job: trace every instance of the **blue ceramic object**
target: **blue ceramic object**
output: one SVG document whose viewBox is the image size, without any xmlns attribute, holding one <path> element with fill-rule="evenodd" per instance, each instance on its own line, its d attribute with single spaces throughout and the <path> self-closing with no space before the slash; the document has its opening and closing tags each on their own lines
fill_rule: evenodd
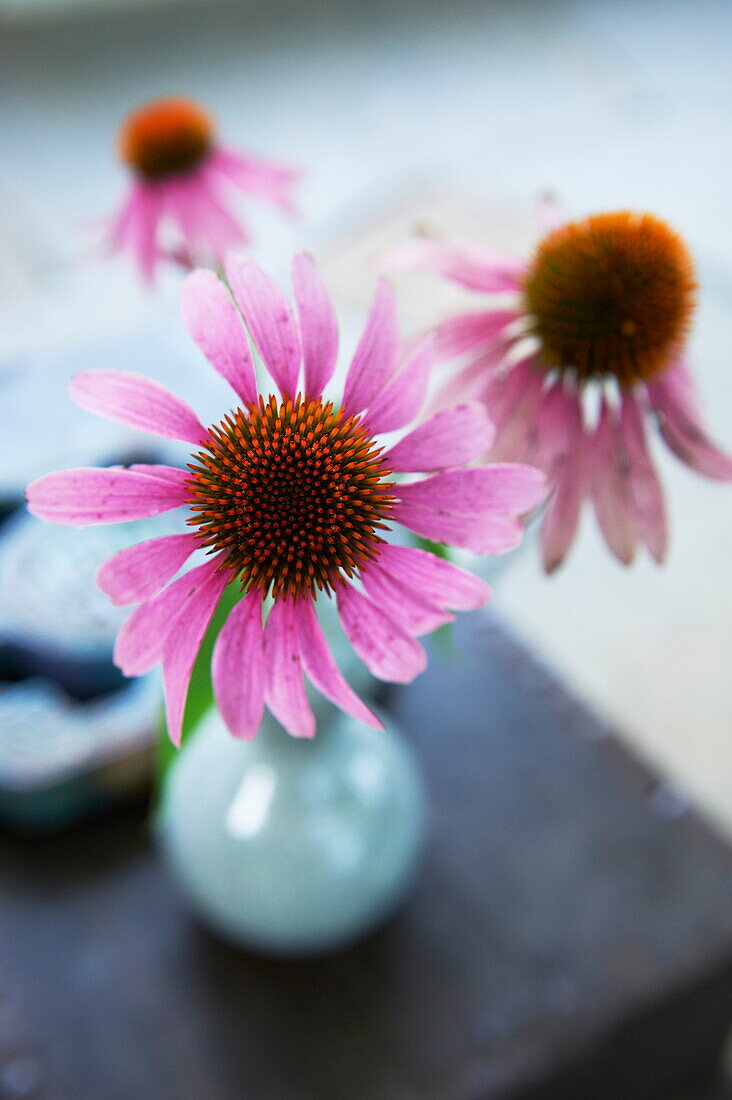
<svg viewBox="0 0 732 1100">
<path fill-rule="evenodd" d="M 231 738 L 215 710 L 209 713 L 168 772 L 159 821 L 160 841 L 168 863 L 186 895 L 203 920 L 230 941 L 255 952 L 283 956 L 328 952 L 362 937 L 391 915 L 406 893 L 417 864 L 423 831 L 423 789 L 411 752 L 394 730 L 375 731 L 331 710 L 312 742 L 291 738 L 267 715 L 256 740 L 248 744 Z"/>
</svg>

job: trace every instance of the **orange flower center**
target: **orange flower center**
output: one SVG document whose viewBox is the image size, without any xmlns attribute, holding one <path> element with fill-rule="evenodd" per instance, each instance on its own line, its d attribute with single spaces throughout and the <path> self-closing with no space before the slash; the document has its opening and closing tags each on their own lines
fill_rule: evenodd
<svg viewBox="0 0 732 1100">
<path fill-rule="evenodd" d="M 688 333 L 695 302 L 696 285 L 692 260 L 682 239 L 662 221 L 651 215 L 622 212 L 592 216 L 553 231 L 540 242 L 524 282 L 525 306 L 533 321 L 533 332 L 541 342 L 540 359 L 546 368 L 574 372 L 578 380 L 613 376 L 623 388 L 648 380 L 670 365 Z"/>
<path fill-rule="evenodd" d="M 137 109 L 124 121 L 119 134 L 119 150 L 121 158 L 138 174 L 147 180 L 156 180 L 167 176 L 184 174 L 196 167 L 211 149 L 213 134 L 212 118 L 202 107 L 190 100 L 172 97 L 153 101 Z"/>
<path fill-rule="evenodd" d="M 227 566 L 239 574 L 244 589 L 257 588 L 273 595 L 314 596 L 316 589 L 332 590 L 343 573 L 351 578 L 360 567 L 377 556 L 382 539 L 376 531 L 386 529 L 394 500 L 388 470 L 380 459 L 381 451 L 356 417 L 347 417 L 319 399 L 287 399 L 279 403 L 273 395 L 266 404 L 261 396 L 258 405 L 237 409 L 210 431 L 209 440 L 190 465 L 192 473 L 190 505 L 202 544 L 227 553 Z"/>
</svg>

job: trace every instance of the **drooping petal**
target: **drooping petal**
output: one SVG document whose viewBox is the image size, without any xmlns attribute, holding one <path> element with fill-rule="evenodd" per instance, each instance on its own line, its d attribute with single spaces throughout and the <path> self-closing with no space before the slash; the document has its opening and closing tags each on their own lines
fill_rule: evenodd
<svg viewBox="0 0 732 1100">
<path fill-rule="evenodd" d="M 597 520 L 606 542 L 613 553 L 624 564 L 630 564 L 633 559 L 637 540 L 631 506 L 630 483 L 630 464 L 622 440 L 616 416 L 603 397 L 598 423 L 591 441 L 591 490 Z"/>
<path fill-rule="evenodd" d="M 689 373 L 684 365 L 679 365 L 675 370 L 667 372 L 657 381 L 648 386 L 648 393 L 657 415 L 662 436 L 669 448 L 680 460 L 700 474 L 718 480 L 732 480 L 732 457 L 715 446 L 701 426 L 697 403 Z"/>
<path fill-rule="evenodd" d="M 382 278 L 378 282 L 373 303 L 361 338 L 348 371 L 343 396 L 343 406 L 349 414 L 357 414 L 368 406 L 391 377 L 397 364 L 400 347 L 400 337 L 396 304 L 393 288 L 389 282 Z"/>
<path fill-rule="evenodd" d="M 364 419 L 373 433 L 378 434 L 395 430 L 414 420 L 424 404 L 430 372 L 434 361 L 434 343 L 432 337 L 428 335 L 418 344 L 406 363 L 383 388 L 367 410 Z"/>
<path fill-rule="evenodd" d="M 301 600 L 295 606 L 302 664 L 310 681 L 321 694 L 342 710 L 375 729 L 383 729 L 383 724 L 361 700 L 346 681 L 336 663 L 318 620 L 314 604 L 311 600 Z"/>
<path fill-rule="evenodd" d="M 490 599 L 491 591 L 487 584 L 469 572 L 424 550 L 387 544 L 381 548 L 379 559 L 391 577 L 405 585 L 416 589 L 434 603 L 457 610 L 473 610 L 481 607 Z"/>
<path fill-rule="evenodd" d="M 215 177 L 203 167 L 196 180 L 195 199 L 200 211 L 200 220 L 205 233 L 206 242 L 209 252 L 219 267 L 223 267 L 229 249 L 246 244 L 248 238 L 240 223 L 228 208 L 224 199 L 219 195 Z"/>
<path fill-rule="evenodd" d="M 177 224 L 180 231 L 180 241 L 168 249 L 168 256 L 190 270 L 198 259 L 214 260 L 220 265 L 228 248 L 248 243 L 248 238 L 242 226 L 226 207 L 226 203 L 218 194 L 216 183 L 219 173 L 212 173 L 210 154 L 195 171 L 182 176 L 166 180 L 162 191 L 166 213 L 171 221 Z"/>
<path fill-rule="evenodd" d="M 572 444 L 555 478 L 555 487 L 542 522 L 540 534 L 540 542 L 545 573 L 551 574 L 562 564 L 573 542 L 578 525 L 585 483 L 583 464 L 584 442 L 581 430 L 574 435 Z"/>
<path fill-rule="evenodd" d="M 308 397 L 319 397 L 331 378 L 336 364 L 339 340 L 338 327 L 331 300 L 312 257 L 306 253 L 299 253 L 294 257 L 292 267 L 292 279 L 299 320 L 302 344 L 305 392 Z"/>
<path fill-rule="evenodd" d="M 576 393 L 568 393 L 561 379 L 544 392 L 537 414 L 536 429 L 537 438 L 535 451 L 532 456 L 533 462 L 547 473 L 550 484 L 554 482 L 567 460 L 569 454 L 575 446 L 578 435 L 582 427 L 582 413 L 579 399 Z"/>
<path fill-rule="evenodd" d="M 286 296 L 276 283 L 250 258 L 241 255 L 229 255 L 226 264 L 227 277 L 237 303 L 266 367 L 282 394 L 294 397 L 297 391 L 300 362 L 300 346 L 298 333 Z"/>
<path fill-rule="evenodd" d="M 162 195 L 161 190 L 146 183 L 135 183 L 129 221 L 126 230 L 126 238 L 123 247 L 127 247 L 134 257 L 144 281 L 153 284 L 156 264 L 162 255 L 157 240 L 158 225 L 162 214 Z"/>
<path fill-rule="evenodd" d="M 187 599 L 212 579 L 219 563 L 217 559 L 209 559 L 170 584 L 152 599 L 142 604 L 126 619 L 117 636 L 114 653 L 114 662 L 126 676 L 136 676 L 149 671 L 162 657 L 164 644 L 177 614 Z"/>
<path fill-rule="evenodd" d="M 76 374 L 69 386 L 69 394 L 77 404 L 89 411 L 118 423 L 168 438 L 198 444 L 208 434 L 195 413 L 186 403 L 162 385 L 142 375 L 132 372 L 102 369 L 85 371 Z"/>
<path fill-rule="evenodd" d="M 233 736 L 249 740 L 255 737 L 260 727 L 263 711 L 266 680 L 264 658 L 262 616 L 262 595 L 254 589 L 246 595 L 230 612 L 218 636 L 213 650 L 211 671 L 215 697 L 220 713 Z"/>
<path fill-rule="evenodd" d="M 690 419 L 697 421 L 702 420 L 702 413 L 700 397 L 690 366 L 686 360 L 682 359 L 648 385 L 647 392 L 653 405 L 668 403 L 676 405 L 685 410 Z"/>
<path fill-rule="evenodd" d="M 183 321 L 190 335 L 216 371 L 227 381 L 244 404 L 255 403 L 259 393 L 247 334 L 229 292 L 212 270 L 200 269 L 190 273 L 184 281 L 181 302 Z"/>
<path fill-rule="evenodd" d="M 525 386 L 513 404 L 505 411 L 500 423 L 496 420 L 497 432 L 489 457 L 493 462 L 514 461 L 525 461 L 534 448 L 536 437 L 536 416 L 541 403 L 545 380 L 544 372 L 532 370 Z M 492 405 L 487 402 L 489 416 L 493 413 Z M 517 373 L 520 368 L 515 368 L 512 373 Z"/>
<path fill-rule="evenodd" d="M 644 429 L 635 395 L 630 391 L 625 391 L 622 400 L 620 419 L 620 432 L 630 465 L 629 484 L 632 512 L 636 530 L 654 558 L 660 563 L 664 560 L 668 541 L 668 530 L 665 504 L 661 486 L 647 448 Z"/>
<path fill-rule="evenodd" d="M 510 324 L 516 320 L 517 314 L 514 310 L 484 310 L 475 312 L 455 315 L 437 324 L 434 329 L 437 356 L 440 360 L 464 355 L 469 352 L 475 352 L 498 340 L 503 330 Z"/>
<path fill-rule="evenodd" d="M 500 554 L 515 548 L 523 539 L 524 529 L 519 520 L 512 516 L 497 514 L 468 515 L 444 512 L 400 501 L 394 506 L 393 513 L 395 519 L 420 536 L 431 540 L 465 548 L 481 554 Z"/>
<path fill-rule="evenodd" d="M 394 266 L 436 272 L 470 289 L 485 292 L 496 292 L 518 289 L 520 277 L 525 266 L 523 261 L 515 257 L 485 249 L 455 246 L 435 239 L 423 238 L 411 241 L 393 250 L 387 257 L 387 262 Z"/>
<path fill-rule="evenodd" d="M 409 635 L 418 636 L 430 632 L 449 622 L 454 621 L 454 615 L 432 602 L 413 586 L 407 586 L 391 577 L 384 567 L 375 562 L 371 562 L 361 570 L 360 576 L 366 595 Z"/>
<path fill-rule="evenodd" d="M 121 249 L 125 248 L 127 244 L 130 225 L 134 217 L 136 202 L 136 193 L 134 188 L 127 194 L 117 210 L 109 219 L 102 219 L 101 224 L 106 226 L 106 250 L 109 255 L 113 255 Z"/>
<path fill-rule="evenodd" d="M 211 168 L 223 175 L 232 183 L 251 196 L 269 201 L 289 213 L 293 213 L 295 208 L 288 192 L 301 176 L 301 172 L 297 169 L 223 147 L 219 146 L 214 151 L 211 158 Z"/>
<path fill-rule="evenodd" d="M 183 470 L 177 472 L 185 477 L 175 481 L 130 469 L 86 467 L 49 473 L 31 483 L 26 490 L 29 512 L 41 518 L 58 524 L 79 527 L 94 524 L 107 524 L 151 517 L 183 505 L 190 496 L 186 487 L 187 476 Z"/>
<path fill-rule="evenodd" d="M 531 466 L 514 463 L 503 463 L 468 469 L 453 470 L 434 475 L 414 484 L 398 484 L 394 491 L 404 502 L 441 511 L 464 514 L 468 513 L 495 512 L 518 515 L 529 511 L 541 502 L 546 494 L 546 479 L 543 473 Z"/>
<path fill-rule="evenodd" d="M 191 187 L 189 177 L 171 178 L 166 183 L 162 196 L 166 214 L 178 227 L 181 239 L 174 251 L 174 255 L 182 265 L 189 268 L 193 267 L 194 258 L 200 248 L 205 244 L 206 234 L 202 219 L 202 212 L 197 199 L 197 188 Z"/>
<path fill-rule="evenodd" d="M 95 578 L 98 586 L 116 606 L 142 603 L 157 594 L 175 575 L 195 549 L 198 543 L 192 533 L 158 537 L 123 549 L 104 562 L 99 568 Z"/>
<path fill-rule="evenodd" d="M 349 641 L 360 658 L 375 677 L 386 682 L 408 683 L 426 668 L 426 654 L 421 644 L 400 627 L 379 607 L 349 584 L 344 584 L 338 589 L 337 600 L 340 619 Z"/>
<path fill-rule="evenodd" d="M 488 450 L 494 438 L 494 428 L 483 405 L 477 401 L 440 412 L 409 433 L 385 454 L 384 460 L 394 472 L 426 472 L 458 466 L 483 456 Z"/>
<path fill-rule="evenodd" d="M 230 579 L 229 571 L 223 570 L 211 574 L 191 593 L 173 616 L 162 651 L 162 665 L 168 735 L 175 746 L 180 746 L 184 712 L 192 672 L 200 647 L 224 588 Z"/>
<path fill-rule="evenodd" d="M 463 405 L 477 400 L 485 403 L 485 395 L 489 390 L 496 372 L 504 366 L 505 345 L 494 344 L 480 353 L 469 365 L 460 370 L 445 381 L 434 396 L 428 406 L 431 415 Z"/>
<path fill-rule="evenodd" d="M 509 370 L 494 374 L 489 379 L 483 397 L 491 419 L 499 431 L 503 424 L 526 394 L 544 381 L 545 373 L 537 371 L 533 363 L 521 362 Z"/>
<path fill-rule="evenodd" d="M 290 734 L 297 737 L 313 737 L 316 729 L 315 719 L 307 698 L 303 676 L 300 645 L 294 601 L 288 600 L 276 600 L 269 614 L 264 632 L 264 654 L 266 674 L 265 700 L 269 709 Z"/>
</svg>

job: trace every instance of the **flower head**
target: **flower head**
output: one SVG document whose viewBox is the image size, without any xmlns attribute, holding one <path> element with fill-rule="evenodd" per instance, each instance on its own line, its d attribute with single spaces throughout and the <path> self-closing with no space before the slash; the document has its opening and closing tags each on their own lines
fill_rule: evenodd
<svg viewBox="0 0 732 1100">
<path fill-rule="evenodd" d="M 355 652 L 376 677 L 391 682 L 409 682 L 424 668 L 426 657 L 418 637 L 453 619 L 450 610 L 479 608 L 490 595 L 486 585 L 468 572 L 424 550 L 394 544 L 388 539 L 400 525 L 424 537 L 485 553 L 500 553 L 517 545 L 524 532 L 519 518 L 543 499 L 546 481 L 538 470 L 519 464 L 464 468 L 489 448 L 494 432 L 482 404 L 471 402 L 438 413 L 385 448 L 378 436 L 407 428 L 423 407 L 432 357 L 432 339 L 421 342 L 402 363 L 395 302 L 389 283 L 381 281 L 337 404 L 323 396 L 337 364 L 338 330 L 332 306 L 312 259 L 303 253 L 292 264 L 297 320 L 280 288 L 250 259 L 231 256 L 226 266 L 231 292 L 210 270 L 193 271 L 183 287 L 183 315 L 189 331 L 214 368 L 232 385 L 238 404 L 208 429 L 181 399 L 144 376 L 105 370 L 77 374 L 70 392 L 79 405 L 110 419 L 191 444 L 191 458 L 187 470 L 153 465 L 64 471 L 44 476 L 28 487 L 29 510 L 47 520 L 77 526 L 137 519 L 180 507 L 186 510 L 190 532 L 157 538 L 119 552 L 101 567 L 97 582 L 115 604 L 138 604 L 120 632 L 114 658 L 127 675 L 141 674 L 162 660 L 169 732 L 178 741 L 193 663 L 224 588 L 233 583 L 242 592 L 215 642 L 212 663 L 213 686 L 222 716 L 235 736 L 255 736 L 265 704 L 292 735 L 313 736 L 316 723 L 306 696 L 303 674 L 332 703 L 373 726 L 380 723 L 346 683 L 335 663 L 316 613 L 320 600 L 335 599 L 340 622 Z M 260 393 L 244 320 L 273 383 Z M 194 551 L 204 549 L 206 558 L 176 578 Z M 403 474 L 429 474 L 404 483 Z"/>
<path fill-rule="evenodd" d="M 350 577 L 377 556 L 383 539 L 376 531 L 386 530 L 394 499 L 380 448 L 357 417 L 348 416 L 320 398 L 277 399 L 274 395 L 245 410 L 240 408 L 210 431 L 210 438 L 192 466 L 191 523 L 198 531 L 204 545 L 226 552 L 229 564 L 237 571 L 244 586 L 277 596 L 282 592 L 295 598 L 316 595 L 316 590 L 333 590 L 342 572 Z"/>
<path fill-rule="evenodd" d="M 661 562 L 667 547 L 667 524 L 662 490 L 648 451 L 645 423 L 655 413 L 663 440 L 679 458 L 702 475 L 724 480 L 732 479 L 732 460 L 713 446 L 704 432 L 686 360 L 685 346 L 695 305 L 696 285 L 692 260 L 682 239 L 661 220 L 649 214 L 622 212 L 597 215 L 551 228 L 528 261 L 424 239 L 399 250 L 397 262 L 436 271 L 465 286 L 491 296 L 484 309 L 451 317 L 434 329 L 439 359 L 463 359 L 463 368 L 446 382 L 435 408 L 468 398 L 483 400 L 498 430 L 490 457 L 534 462 L 546 471 L 553 492 L 542 524 L 541 539 L 545 569 L 552 572 L 564 559 L 575 537 L 583 500 L 589 496 L 606 542 L 619 561 L 630 564 L 640 541 Z"/>
<path fill-rule="evenodd" d="M 118 153 L 134 177 L 129 192 L 117 214 L 111 219 L 108 231 L 110 250 L 130 252 L 145 280 L 152 281 L 158 263 L 169 259 L 189 267 L 204 261 L 221 265 L 229 247 L 248 242 L 247 234 L 231 209 L 231 192 L 237 191 L 271 202 L 285 211 L 292 211 L 290 191 L 299 174 L 294 170 L 224 147 L 217 141 L 213 119 L 203 107 L 191 100 L 180 97 L 167 97 L 144 104 L 131 113 L 123 123 L 118 134 Z"/>
<path fill-rule="evenodd" d="M 207 111 L 195 102 L 181 97 L 171 97 L 150 102 L 138 108 L 127 117 L 120 128 L 118 143 L 120 158 L 142 179 L 152 180 L 181 175 L 194 170 L 212 150 L 214 131 L 213 120 Z"/>
</svg>

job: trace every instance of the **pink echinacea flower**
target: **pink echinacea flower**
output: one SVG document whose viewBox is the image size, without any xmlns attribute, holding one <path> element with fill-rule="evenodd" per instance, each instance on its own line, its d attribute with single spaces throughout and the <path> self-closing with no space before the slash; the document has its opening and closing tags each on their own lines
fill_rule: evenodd
<svg viewBox="0 0 732 1100">
<path fill-rule="evenodd" d="M 544 567 L 550 573 L 562 563 L 574 540 L 583 501 L 589 498 L 605 541 L 618 560 L 629 565 L 640 542 L 660 563 L 667 549 L 667 519 L 662 489 L 647 446 L 646 421 L 654 415 L 664 442 L 680 460 L 702 475 L 721 480 L 732 480 L 732 459 L 714 446 L 705 433 L 684 347 L 696 301 L 693 263 L 682 239 L 663 222 L 650 214 L 620 213 L 594 215 L 578 222 L 557 225 L 542 239 L 530 261 L 421 238 L 398 249 L 393 259 L 401 266 L 434 271 L 470 289 L 493 297 L 484 308 L 454 316 L 435 326 L 436 358 L 461 361 L 461 368 L 444 384 L 433 409 L 469 399 L 483 401 L 498 431 L 489 458 L 533 462 L 547 473 L 551 494 L 540 532 Z"/>
<path fill-rule="evenodd" d="M 384 449 L 376 435 L 406 429 L 422 409 L 432 358 L 432 340 L 424 340 L 402 363 L 395 299 L 389 283 L 381 280 L 338 405 L 322 396 L 337 363 L 338 329 L 332 306 L 312 258 L 300 253 L 293 262 L 295 316 L 284 293 L 251 258 L 233 255 L 227 262 L 228 287 L 210 269 L 191 272 L 183 287 L 183 317 L 191 337 L 237 395 L 236 407 L 208 429 L 182 400 L 145 376 L 107 370 L 82 372 L 71 383 L 70 394 L 80 406 L 120 423 L 190 444 L 193 453 L 187 470 L 155 465 L 71 470 L 48 474 L 28 486 L 30 512 L 52 522 L 77 526 L 138 519 L 185 507 L 191 532 L 160 537 L 119 552 L 101 567 L 97 582 L 116 605 L 138 605 L 120 630 L 114 658 L 126 675 L 140 675 L 162 661 L 169 733 L 178 743 L 191 671 L 224 587 L 235 582 L 243 592 L 215 640 L 211 677 L 220 712 L 234 736 L 255 737 L 265 705 L 293 736 L 314 736 L 316 722 L 307 698 L 303 673 L 320 693 L 348 713 L 378 728 L 381 724 L 348 685 L 335 663 L 318 618 L 316 599 L 335 599 L 341 625 L 354 651 L 377 679 L 407 683 L 425 668 L 426 654 L 417 638 L 454 618 L 449 611 L 483 606 L 490 589 L 470 573 L 424 550 L 390 543 L 385 536 L 399 524 L 428 539 L 492 555 L 514 548 L 524 535 L 520 517 L 544 499 L 545 477 L 533 467 L 516 464 L 464 468 L 490 448 L 494 431 L 482 404 L 471 402 L 440 412 Z M 273 383 L 259 391 L 247 328 Z M 195 550 L 207 548 L 207 559 L 173 580 Z M 427 474 L 403 483 L 401 474 Z"/>
<path fill-rule="evenodd" d="M 119 156 L 133 174 L 132 185 L 118 212 L 109 220 L 107 231 L 109 251 L 130 253 L 145 281 L 152 283 L 158 263 L 171 260 L 188 267 L 211 262 L 220 266 L 229 248 L 248 243 L 248 235 L 233 211 L 232 197 L 236 191 L 269 202 L 287 212 L 294 211 L 289 193 L 300 174 L 295 170 L 225 147 L 217 141 L 211 116 L 195 102 L 178 96 L 153 101 L 138 108 L 123 122 L 118 139 Z"/>
</svg>

